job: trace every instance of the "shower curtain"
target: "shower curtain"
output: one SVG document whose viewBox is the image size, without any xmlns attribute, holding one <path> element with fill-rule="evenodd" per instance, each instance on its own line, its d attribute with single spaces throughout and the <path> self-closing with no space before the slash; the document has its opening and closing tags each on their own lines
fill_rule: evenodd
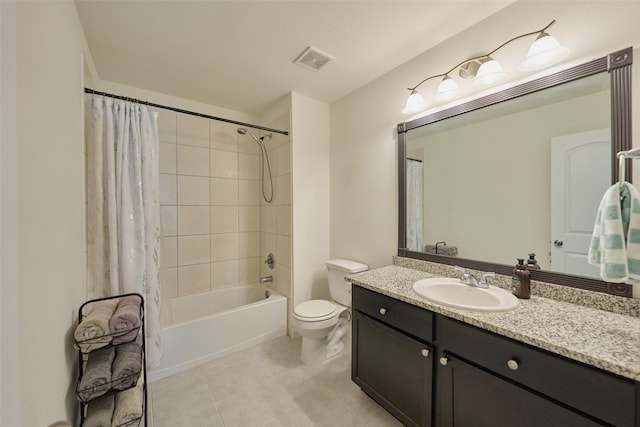
<svg viewBox="0 0 640 427">
<path fill-rule="evenodd" d="M 100 97 L 87 99 L 86 123 L 87 177 L 87 253 L 88 295 L 90 299 L 129 293 L 138 293 L 144 296 L 145 310 L 147 364 L 151 367 L 158 366 L 161 356 L 160 335 L 159 249 L 160 220 L 159 207 L 159 181 L 157 112 L 151 112 L 140 104 Z"/>
<path fill-rule="evenodd" d="M 411 159 L 407 159 L 407 181 L 406 185 L 407 201 L 407 227 L 407 249 L 414 251 L 423 251 L 423 164 L 419 161 Z"/>
</svg>

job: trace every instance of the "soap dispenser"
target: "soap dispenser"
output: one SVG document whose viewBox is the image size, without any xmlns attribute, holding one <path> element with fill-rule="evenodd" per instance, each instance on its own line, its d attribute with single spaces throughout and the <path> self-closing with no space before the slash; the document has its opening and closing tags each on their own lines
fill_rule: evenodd
<svg viewBox="0 0 640 427">
<path fill-rule="evenodd" d="M 542 269 L 535 258 L 536 254 L 535 253 L 531 253 L 529 254 L 529 258 L 527 261 L 526 268 L 530 270 L 535 269 Z"/>
<path fill-rule="evenodd" d="M 512 285 L 514 289 L 513 293 L 517 298 L 524 299 L 530 299 L 530 272 L 524 263 L 524 259 L 518 259 L 518 263 L 513 270 Z"/>
</svg>

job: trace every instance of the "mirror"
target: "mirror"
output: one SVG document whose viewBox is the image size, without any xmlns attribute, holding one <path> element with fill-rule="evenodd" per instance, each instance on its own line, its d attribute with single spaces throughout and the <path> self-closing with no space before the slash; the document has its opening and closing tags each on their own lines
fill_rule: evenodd
<svg viewBox="0 0 640 427">
<path fill-rule="evenodd" d="M 533 279 L 627 296 L 631 296 L 631 285 L 607 284 L 599 279 L 598 269 L 587 264 L 586 256 L 596 211 L 602 195 L 617 175 L 616 152 L 630 148 L 630 118 L 627 123 L 621 118 L 629 113 L 630 95 L 623 81 L 630 80 L 631 50 L 627 49 L 576 67 L 398 125 L 400 194 L 399 255 L 436 262 L 510 274 L 517 258 L 527 258 L 527 254 L 535 253 L 542 270 L 533 272 Z"/>
</svg>

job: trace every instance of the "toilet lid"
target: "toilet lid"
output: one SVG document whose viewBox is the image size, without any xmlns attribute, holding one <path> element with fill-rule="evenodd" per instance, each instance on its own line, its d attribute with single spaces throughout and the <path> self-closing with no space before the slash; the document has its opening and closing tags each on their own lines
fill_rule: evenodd
<svg viewBox="0 0 640 427">
<path fill-rule="evenodd" d="M 300 317 L 316 320 L 324 320 L 320 318 L 328 318 L 335 314 L 338 310 L 338 307 L 334 304 L 326 300 L 312 300 L 297 305 L 294 310 L 294 314 Z"/>
</svg>

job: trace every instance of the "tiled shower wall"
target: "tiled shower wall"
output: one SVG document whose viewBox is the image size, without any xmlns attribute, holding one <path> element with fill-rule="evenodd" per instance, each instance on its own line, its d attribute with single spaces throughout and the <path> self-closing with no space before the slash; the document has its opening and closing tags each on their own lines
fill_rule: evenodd
<svg viewBox="0 0 640 427">
<path fill-rule="evenodd" d="M 274 187 L 273 203 L 267 204 L 262 200 L 260 187 L 259 148 L 250 136 L 237 134 L 237 125 L 159 109 L 161 237 L 161 271 L 162 321 L 165 326 L 172 323 L 169 306 L 171 298 L 257 282 L 262 276 L 274 275 L 272 286 L 287 296 L 291 296 L 291 202 L 290 145 L 288 136 L 274 134 L 271 139 L 264 138 L 269 151 Z M 276 270 L 269 270 L 263 262 L 268 253 L 273 253 L 277 262 Z M 278 129 L 289 130 L 288 113 L 271 126 Z M 250 130 L 258 136 L 266 133 Z"/>
</svg>

